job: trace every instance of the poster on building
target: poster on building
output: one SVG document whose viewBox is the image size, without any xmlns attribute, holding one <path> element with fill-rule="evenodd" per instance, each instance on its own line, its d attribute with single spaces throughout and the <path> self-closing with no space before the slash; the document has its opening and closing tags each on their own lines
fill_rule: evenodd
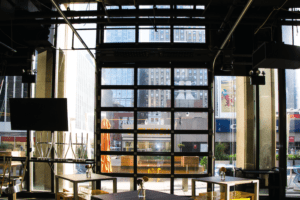
<svg viewBox="0 0 300 200">
<path fill-rule="evenodd" d="M 221 80 L 221 112 L 226 113 L 236 112 L 235 111 L 236 96 L 235 98 L 236 91 L 236 79 L 232 79 L 230 80 Z"/>
</svg>

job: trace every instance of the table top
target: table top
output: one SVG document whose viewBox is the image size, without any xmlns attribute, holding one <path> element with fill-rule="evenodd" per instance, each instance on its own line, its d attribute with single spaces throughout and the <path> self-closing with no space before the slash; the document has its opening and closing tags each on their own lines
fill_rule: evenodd
<svg viewBox="0 0 300 200">
<path fill-rule="evenodd" d="M 259 181 L 256 179 L 241 178 L 237 177 L 226 176 L 224 181 L 221 181 L 221 177 L 219 176 L 213 176 L 211 177 L 205 177 L 201 178 L 193 179 L 192 180 L 204 182 L 211 183 L 226 185 L 234 185 L 241 184 L 254 183 Z"/>
<path fill-rule="evenodd" d="M 86 178 L 86 174 L 77 174 L 61 175 L 56 175 L 56 177 L 67 180 L 71 182 L 86 182 L 90 181 L 105 180 L 113 180 L 117 178 L 113 177 L 97 174 L 92 173 L 91 178 Z"/>
<path fill-rule="evenodd" d="M 98 195 L 92 196 L 92 200 L 134 200 L 139 200 L 138 196 L 137 191 L 132 191 L 128 192 L 116 193 L 112 194 Z M 146 198 L 143 200 L 190 200 L 190 198 L 186 197 L 178 196 L 170 194 L 160 192 L 151 190 L 146 190 Z"/>
</svg>

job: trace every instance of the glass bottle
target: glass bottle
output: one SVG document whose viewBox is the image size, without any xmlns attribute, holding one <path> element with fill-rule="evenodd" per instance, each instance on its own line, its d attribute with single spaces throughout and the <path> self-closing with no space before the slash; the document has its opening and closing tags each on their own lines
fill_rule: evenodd
<svg viewBox="0 0 300 200">
<path fill-rule="evenodd" d="M 221 181 L 224 181 L 225 179 L 225 172 L 223 171 L 220 172 Z"/>
<path fill-rule="evenodd" d="M 86 178 L 91 178 L 92 170 L 91 168 L 87 168 L 86 173 Z"/>
</svg>

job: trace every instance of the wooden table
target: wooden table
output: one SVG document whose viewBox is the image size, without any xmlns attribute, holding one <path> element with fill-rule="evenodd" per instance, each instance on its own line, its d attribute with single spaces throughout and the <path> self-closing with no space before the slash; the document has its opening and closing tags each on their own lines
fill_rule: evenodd
<svg viewBox="0 0 300 200">
<path fill-rule="evenodd" d="M 59 191 L 59 180 L 60 178 L 66 180 L 67 180 L 73 183 L 74 200 L 78 200 L 78 183 L 93 181 L 108 180 L 113 180 L 113 193 L 117 193 L 117 178 L 103 175 L 97 174 L 93 174 L 92 173 L 91 178 L 86 178 L 86 174 L 72 174 L 68 175 L 56 175 L 55 177 L 56 189 L 56 193 L 60 192 Z M 56 194 L 55 199 L 57 199 L 57 195 Z"/>
<path fill-rule="evenodd" d="M 91 200 L 140 200 L 138 197 L 137 191 L 132 191 L 128 192 L 124 192 L 115 194 L 111 194 L 99 195 L 92 196 Z M 142 200 L 190 200 L 190 198 L 186 197 L 178 196 L 170 194 L 160 192 L 151 190 L 146 190 L 146 198 Z"/>
<path fill-rule="evenodd" d="M 225 187 L 225 200 L 230 200 L 230 187 L 235 185 L 246 184 L 254 184 L 254 190 L 255 194 L 254 196 L 254 200 L 259 200 L 259 180 L 255 179 L 250 179 L 234 177 L 226 176 L 224 181 L 221 181 L 221 180 L 220 176 L 214 176 L 210 177 L 206 177 L 194 179 L 192 179 L 192 196 L 195 197 L 195 182 L 197 181 L 210 183 L 214 184 L 218 184 Z"/>
</svg>

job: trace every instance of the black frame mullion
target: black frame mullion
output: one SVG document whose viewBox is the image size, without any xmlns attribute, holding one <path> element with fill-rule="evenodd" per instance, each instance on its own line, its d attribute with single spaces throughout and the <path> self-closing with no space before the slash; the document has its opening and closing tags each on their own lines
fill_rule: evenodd
<svg viewBox="0 0 300 200">
<path fill-rule="evenodd" d="M 170 185 L 171 190 L 170 193 L 173 194 L 174 194 L 174 185 L 175 163 L 175 156 L 174 158 L 175 152 L 175 137 L 174 132 L 175 126 L 174 121 L 175 123 L 174 116 L 174 108 L 175 102 L 174 85 L 174 67 L 171 67 L 170 78 L 171 76 L 171 178 L 170 182 L 171 186 Z M 171 43 L 173 41 L 172 39 Z"/>
<path fill-rule="evenodd" d="M 137 123 L 138 119 L 137 112 L 137 91 L 138 73 L 138 69 L 136 68 L 134 68 L 134 190 L 137 190 L 137 156 L 137 144 L 138 146 L 137 134 L 138 134 L 136 130 L 137 130 Z"/>
</svg>

